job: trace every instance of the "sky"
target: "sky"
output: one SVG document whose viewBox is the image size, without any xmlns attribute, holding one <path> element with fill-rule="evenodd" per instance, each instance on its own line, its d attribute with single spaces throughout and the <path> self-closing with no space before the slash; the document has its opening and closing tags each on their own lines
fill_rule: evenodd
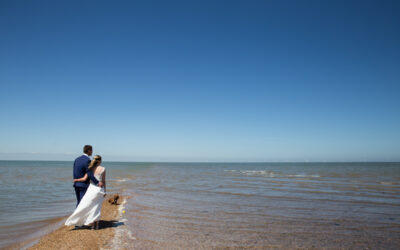
<svg viewBox="0 0 400 250">
<path fill-rule="evenodd" d="M 278 161 L 400 161 L 400 1 L 296 1 L 279 0 L 249 1 L 4 1 L 0 1 L 0 159 L 34 160 L 72 160 L 81 153 L 84 144 L 94 145 L 94 153 L 102 155 L 105 161 Z"/>
</svg>

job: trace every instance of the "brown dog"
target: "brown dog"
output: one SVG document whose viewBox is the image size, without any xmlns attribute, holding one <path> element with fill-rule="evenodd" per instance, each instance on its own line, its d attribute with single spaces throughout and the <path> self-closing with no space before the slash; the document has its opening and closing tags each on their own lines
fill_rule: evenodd
<svg viewBox="0 0 400 250">
<path fill-rule="evenodd" d="M 119 197 L 119 195 L 118 194 L 114 194 L 113 197 L 108 200 L 108 201 L 110 204 L 119 205 L 117 204 Z"/>
</svg>

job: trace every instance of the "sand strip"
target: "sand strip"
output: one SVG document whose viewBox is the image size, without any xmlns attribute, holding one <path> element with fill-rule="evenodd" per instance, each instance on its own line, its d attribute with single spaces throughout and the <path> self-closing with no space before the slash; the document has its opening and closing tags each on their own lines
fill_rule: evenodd
<svg viewBox="0 0 400 250">
<path fill-rule="evenodd" d="M 99 230 L 83 229 L 74 230 L 74 226 L 62 226 L 56 230 L 40 239 L 38 243 L 31 247 L 32 250 L 41 249 L 99 249 L 103 248 L 108 249 L 112 248 L 112 243 L 115 233 L 115 229 L 122 224 L 118 221 L 120 216 L 119 213 L 119 205 L 112 205 L 107 200 L 112 196 L 108 194 L 103 203 L 102 208 L 100 226 Z M 121 196 L 118 203 L 124 200 Z"/>
</svg>

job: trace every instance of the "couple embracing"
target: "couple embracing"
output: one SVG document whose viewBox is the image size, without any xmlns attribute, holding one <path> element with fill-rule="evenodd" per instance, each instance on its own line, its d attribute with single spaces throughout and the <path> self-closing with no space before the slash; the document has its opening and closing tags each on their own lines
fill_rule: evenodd
<svg viewBox="0 0 400 250">
<path fill-rule="evenodd" d="M 101 156 L 98 155 L 94 156 L 92 161 L 90 158 L 93 152 L 93 148 L 89 145 L 85 145 L 83 149 L 84 154 L 75 160 L 73 169 L 74 185 L 77 201 L 77 206 L 75 210 L 65 223 L 66 226 L 75 225 L 75 228 L 79 228 L 91 226 L 92 229 L 98 229 L 100 220 L 102 203 L 105 196 L 106 188 L 105 176 L 106 174 L 105 168 L 100 165 L 102 161 Z"/>
</svg>

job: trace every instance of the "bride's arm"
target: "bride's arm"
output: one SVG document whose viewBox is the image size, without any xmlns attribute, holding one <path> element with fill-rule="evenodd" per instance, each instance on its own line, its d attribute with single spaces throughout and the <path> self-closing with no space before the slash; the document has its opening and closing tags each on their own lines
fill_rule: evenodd
<svg viewBox="0 0 400 250">
<path fill-rule="evenodd" d="M 78 179 L 74 179 L 74 182 L 83 182 L 87 180 L 88 176 L 87 172 L 84 176 L 84 177 Z"/>
</svg>

